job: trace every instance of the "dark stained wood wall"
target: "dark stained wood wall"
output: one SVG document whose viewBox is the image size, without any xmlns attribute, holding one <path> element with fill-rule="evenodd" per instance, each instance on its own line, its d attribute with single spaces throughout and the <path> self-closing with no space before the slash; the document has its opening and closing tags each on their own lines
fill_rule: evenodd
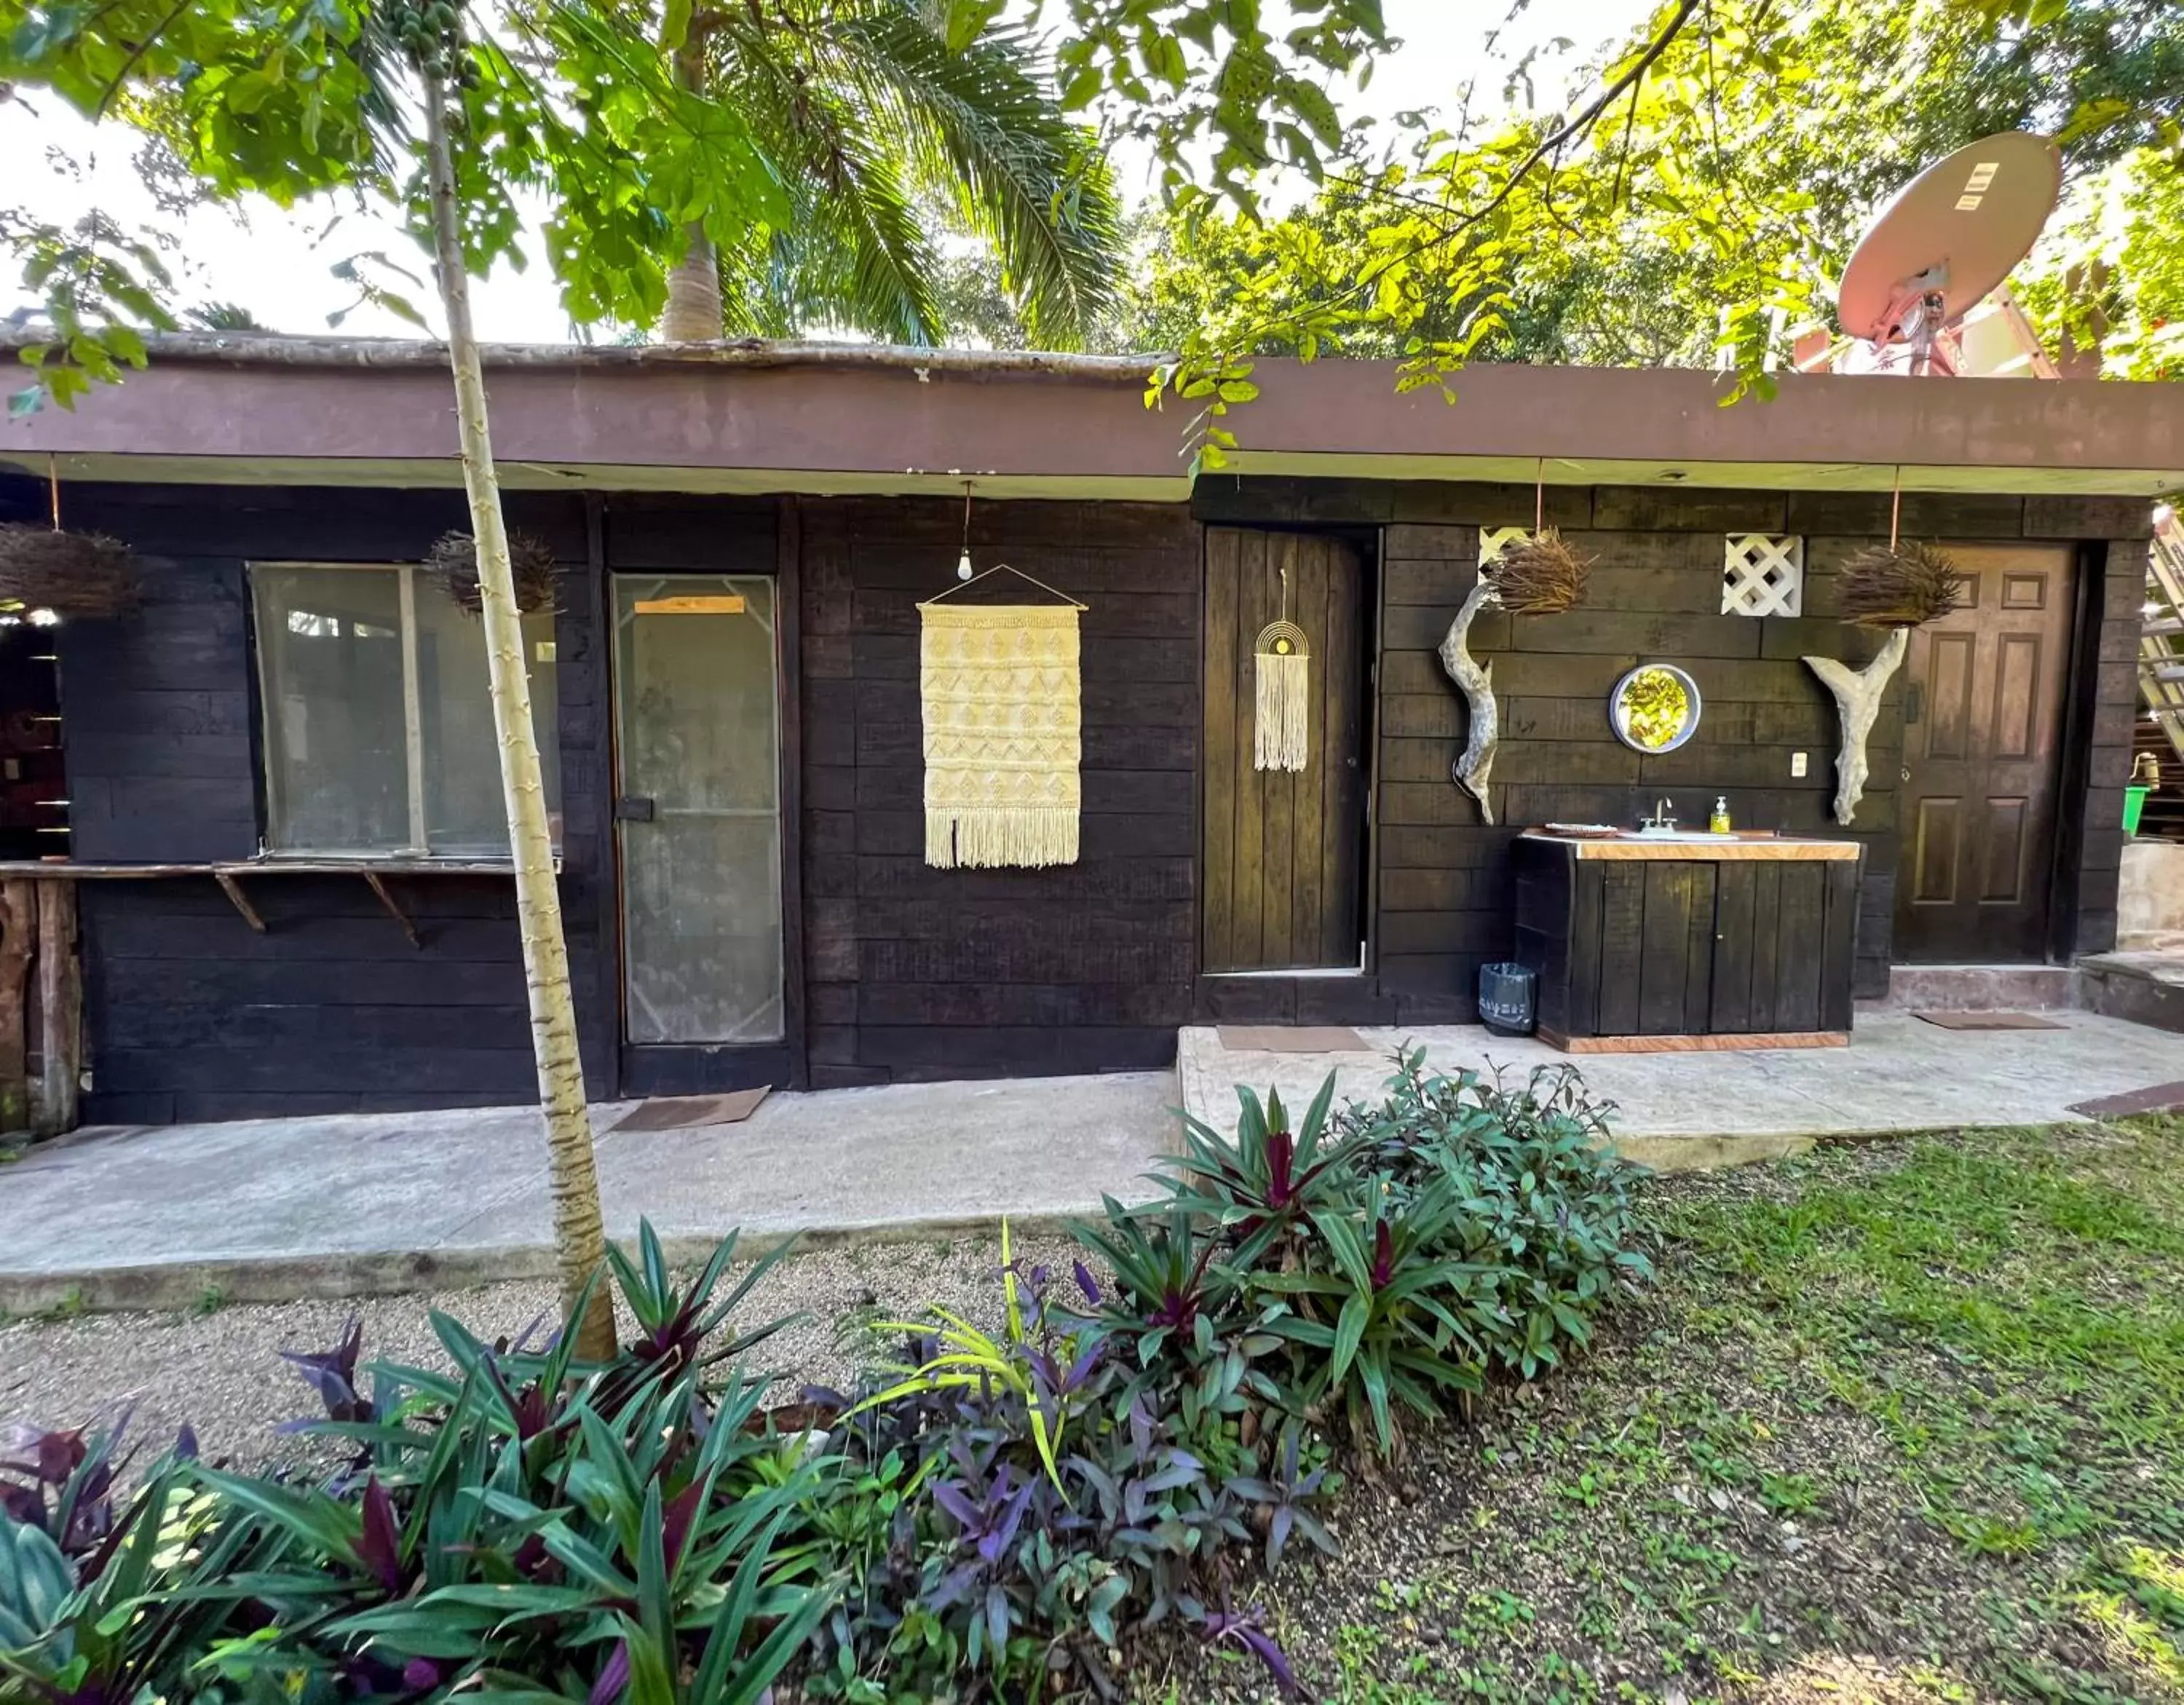
<svg viewBox="0 0 2184 1705">
<path fill-rule="evenodd" d="M 91 1087 L 86 1121 L 130 1123 L 517 1102 L 536 1095 L 511 881 L 490 878 L 396 878 L 392 883 L 421 936 L 414 949 L 359 879 L 297 876 L 256 878 L 248 888 L 269 929 L 256 934 L 206 877 L 94 882 L 81 885 Z M 84 861 L 202 861 L 254 856 L 259 833 L 256 715 L 244 562 L 258 560 L 415 560 L 440 532 L 465 525 L 460 492 L 80 487 L 68 494 L 75 522 L 123 537 L 150 560 L 142 606 L 120 621 L 70 622 L 58 631 L 75 856 Z M 599 1084 L 610 1064 L 611 1015 L 601 981 L 599 799 L 604 759 L 604 675 L 586 585 L 587 532 L 582 500 L 510 494 L 510 519 L 552 542 L 571 588 L 557 627 L 565 830 L 564 898 L 587 1068 Z"/>
<path fill-rule="evenodd" d="M 1381 529 L 1373 977 L 1200 978 L 1196 954 L 1201 527 L 1181 506 L 982 503 L 972 524 L 978 562 L 1006 559 L 1085 599 L 1084 858 L 1050 872 L 934 872 L 923 866 L 915 600 L 950 583 L 961 512 L 951 501 L 785 500 L 777 534 L 771 500 L 510 495 L 511 518 L 551 538 L 568 571 L 559 630 L 566 915 L 588 1072 L 598 1094 L 618 1085 L 604 567 L 750 571 L 761 546 L 800 568 L 801 906 L 788 926 L 803 972 L 814 1085 L 1160 1065 L 1191 1019 L 1419 1022 L 1469 1017 L 1475 966 L 1509 950 L 1508 828 L 1482 829 L 1447 779 L 1462 711 L 1432 651 L 1474 571 L 1476 526 L 1530 521 L 1529 488 L 1223 479 L 1202 483 L 1197 515 L 1234 524 Z M 1886 532 L 1885 495 L 1556 490 L 1549 512 L 1601 559 L 1591 609 L 1568 618 L 1482 627 L 1510 724 L 1495 781 L 1503 822 L 1637 815 L 1664 792 L 1691 822 L 1724 791 L 1745 824 L 1823 830 L 1832 787 L 1833 714 L 1797 654 L 1868 644 L 1827 618 L 1830 571 L 1858 542 Z M 255 935 L 205 878 L 86 884 L 83 912 L 94 1120 L 135 1121 L 527 1100 L 534 1093 L 510 892 L 504 879 L 409 878 L 398 887 L 424 937 L 415 950 L 351 878 L 261 878 L 252 891 L 271 928 Z M 145 607 L 118 623 L 73 623 L 58 636 L 77 857 L 136 861 L 247 858 L 256 850 L 259 766 L 242 564 L 252 558 L 410 560 L 464 515 L 455 492 L 76 487 L 70 518 L 128 538 L 156 562 Z M 2079 655 L 2067 749 L 2058 950 L 2112 941 L 2146 510 L 2131 500 L 1906 497 L 1903 529 L 1918 536 L 2081 541 Z M 1643 760 L 1611 743 L 1600 705 L 1616 673 L 1641 655 L 1691 661 L 1709 699 L 1706 730 L 1686 752 Z M 1728 528 L 1805 532 L 1814 568 L 1802 622 L 1719 617 L 1719 533 Z M 1892 706 L 1877 733 L 1858 982 L 1869 992 L 1886 973 L 1897 722 Z M 1790 750 L 1812 755 L 1805 783 L 1786 778 Z"/>
<path fill-rule="evenodd" d="M 1886 494 L 1549 488 L 1545 517 L 1595 561 L 1586 606 L 1565 616 L 1484 619 L 1473 630 L 1474 655 L 1491 661 L 1505 726 L 1492 781 L 1497 827 L 1486 827 L 1447 775 L 1463 735 L 1465 713 L 1435 650 L 1475 576 L 1478 527 L 1532 524 L 1535 494 L 1529 486 L 1246 478 L 1205 482 L 1193 507 L 1204 521 L 1301 525 L 1380 524 L 1383 541 L 1376 896 L 1377 989 L 1316 990 L 1313 1017 L 1464 1022 L 1474 1016 L 1477 967 L 1511 951 L 1509 845 L 1522 827 L 1552 820 L 1633 822 L 1666 795 L 1683 824 L 1702 826 L 1715 797 L 1726 794 L 1739 826 L 1853 836 L 1867 844 L 1855 970 L 1858 995 L 1885 993 L 1898 843 L 1896 792 L 1902 744 L 1900 675 L 1868 747 L 1874 774 L 1852 831 L 1832 822 L 1836 720 L 1830 699 L 1799 657 L 1819 651 L 1863 665 L 1877 642 L 1834 619 L 1833 577 L 1844 560 L 1888 527 Z M 2144 506 L 2131 501 L 1909 494 L 1903 500 L 1903 532 L 1925 538 L 2104 538 L 2145 527 Z M 1639 660 L 1678 661 L 1692 671 L 1706 702 L 1700 734 L 1677 753 L 1644 756 L 1615 742 L 1605 722 L 1605 698 L 1618 675 Z M 1801 532 L 1808 542 L 1804 615 L 1794 620 L 1719 615 L 1724 532 Z M 2114 864 L 2098 831 L 2086 839 L 2086 876 L 2069 914 L 2085 940 L 2113 926 Z M 2128 732 L 2124 677 L 2108 662 L 2084 691 L 2100 738 Z M 2107 822 L 2115 755 L 2095 747 L 2087 821 Z M 2100 640 L 2104 657 L 2122 645 L 2120 624 Z M 1808 754 L 1805 778 L 1790 777 L 1791 753 Z M 2123 575 L 2111 568 L 2108 599 L 2114 606 Z"/>
<path fill-rule="evenodd" d="M 1173 1059 L 1176 1027 L 1190 1020 L 1195 963 L 1195 767 L 1198 750 L 1201 532 L 1183 506 L 1014 502 L 978 504 L 971 538 L 978 566 L 1008 562 L 1081 600 L 1084 727 L 1082 854 L 1078 865 L 1046 870 L 939 871 L 924 866 L 917 601 L 951 586 L 963 520 L 961 504 L 879 499 L 800 502 L 803 588 L 804 853 L 811 1080 L 815 1086 L 1160 1066 Z M 1044 597 L 1016 585 L 996 601 Z"/>
</svg>

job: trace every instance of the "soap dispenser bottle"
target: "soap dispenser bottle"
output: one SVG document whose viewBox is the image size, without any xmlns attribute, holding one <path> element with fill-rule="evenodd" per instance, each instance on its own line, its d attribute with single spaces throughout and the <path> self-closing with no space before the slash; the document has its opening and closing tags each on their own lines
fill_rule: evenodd
<svg viewBox="0 0 2184 1705">
<path fill-rule="evenodd" d="M 1730 833 L 1732 829 L 1731 818 L 1726 795 L 1719 797 L 1713 808 L 1709 823 L 1709 832 L 1715 833 Z"/>
</svg>

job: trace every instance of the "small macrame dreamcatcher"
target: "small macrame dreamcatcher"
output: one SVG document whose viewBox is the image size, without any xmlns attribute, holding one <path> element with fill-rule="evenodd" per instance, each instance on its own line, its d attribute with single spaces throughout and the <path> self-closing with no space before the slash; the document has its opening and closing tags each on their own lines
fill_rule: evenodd
<svg viewBox="0 0 2184 1705">
<path fill-rule="evenodd" d="M 1302 630 L 1286 618 L 1288 570 L 1281 570 L 1283 615 L 1261 630 L 1255 643 L 1256 683 L 1255 769 L 1301 773 L 1306 768 L 1311 710 L 1309 643 Z"/>
</svg>

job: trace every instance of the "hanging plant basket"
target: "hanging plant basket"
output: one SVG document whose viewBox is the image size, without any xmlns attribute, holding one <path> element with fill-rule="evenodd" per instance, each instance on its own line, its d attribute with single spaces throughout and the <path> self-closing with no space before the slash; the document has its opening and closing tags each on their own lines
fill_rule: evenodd
<svg viewBox="0 0 2184 1705">
<path fill-rule="evenodd" d="M 37 523 L 0 523 L 0 606 L 20 605 L 26 610 L 50 610 L 63 617 L 111 618 L 134 608 L 141 598 L 141 569 L 134 553 L 122 542 L 103 534 L 65 532 Z"/>
<path fill-rule="evenodd" d="M 510 552 L 516 605 L 522 614 L 552 612 L 557 606 L 557 565 L 551 546 L 535 535 L 518 532 L 510 534 Z M 482 601 L 475 541 L 467 532 L 450 532 L 439 538 L 424 560 L 423 566 L 440 579 L 452 599 L 471 614 L 482 613 Z"/>
<path fill-rule="evenodd" d="M 1491 584 L 1498 605 L 1514 615 L 1535 616 L 1565 613 L 1582 603 L 1590 562 L 1578 556 L 1554 527 L 1542 528 L 1529 538 L 1511 543 L 1480 571 Z"/>
<path fill-rule="evenodd" d="M 1907 540 L 1895 545 L 1870 545 L 1852 556 L 1841 570 L 1836 584 L 1838 606 L 1842 620 L 1864 627 L 1883 629 L 1914 627 L 1938 619 L 1958 607 L 1966 578 L 1948 554 L 1932 544 Z"/>
</svg>

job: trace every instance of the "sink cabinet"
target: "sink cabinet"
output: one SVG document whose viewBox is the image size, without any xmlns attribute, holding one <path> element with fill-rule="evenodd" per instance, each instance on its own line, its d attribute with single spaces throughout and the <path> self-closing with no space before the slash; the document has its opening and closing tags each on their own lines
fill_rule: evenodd
<svg viewBox="0 0 2184 1705">
<path fill-rule="evenodd" d="M 1529 833 L 1514 844 L 1517 959 L 1537 977 L 1537 1027 L 1541 1039 L 1574 1052 L 1840 1045 L 1848 1039 L 1863 848 L 1852 841 L 1756 839 L 1706 844 L 1654 840 L 1584 840 Z"/>
</svg>

